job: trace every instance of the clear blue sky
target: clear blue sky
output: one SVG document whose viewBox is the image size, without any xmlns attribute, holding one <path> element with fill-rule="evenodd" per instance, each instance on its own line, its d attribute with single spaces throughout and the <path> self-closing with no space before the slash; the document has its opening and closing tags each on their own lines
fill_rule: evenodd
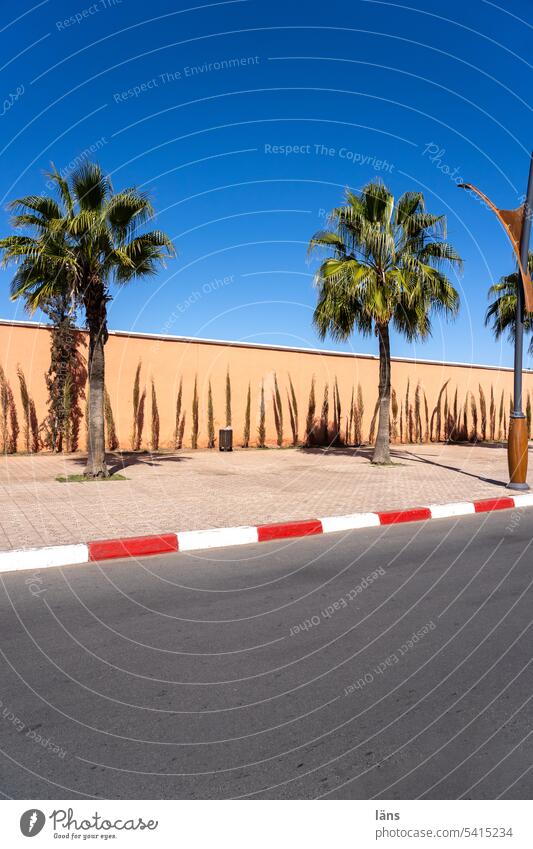
<svg viewBox="0 0 533 849">
<path fill-rule="evenodd" d="M 533 31 L 530 0 L 447 0 L 410 0 L 410 4 L 355 0 L 317 4 L 274 0 L 217 3 L 125 0 L 50 0 L 33 5 L 23 0 L 5 10 L 0 30 L 2 95 L 1 119 L 2 231 L 10 229 L 4 203 L 14 197 L 44 190 L 44 171 L 52 160 L 61 170 L 91 147 L 118 189 L 134 183 L 150 190 L 158 212 L 157 225 L 171 234 L 180 255 L 154 279 L 119 292 L 110 309 L 110 328 L 377 352 L 375 340 L 355 336 L 347 346 L 319 342 L 311 323 L 315 296 L 306 251 L 308 239 L 323 223 L 323 211 L 339 203 L 345 185 L 357 189 L 378 173 L 397 194 L 407 189 L 423 189 L 430 210 L 448 215 L 449 237 L 464 258 L 460 316 L 454 324 L 435 322 L 433 339 L 415 347 L 394 336 L 392 354 L 511 365 L 510 346 L 496 344 L 483 324 L 488 284 L 514 268 L 510 247 L 492 214 L 455 185 L 461 177 L 479 185 L 502 207 L 514 208 L 525 190 L 529 152 L 533 142 L 530 57 Z M 9 302 L 9 272 L 0 274 L 0 318 L 25 318 L 20 305 Z"/>
</svg>

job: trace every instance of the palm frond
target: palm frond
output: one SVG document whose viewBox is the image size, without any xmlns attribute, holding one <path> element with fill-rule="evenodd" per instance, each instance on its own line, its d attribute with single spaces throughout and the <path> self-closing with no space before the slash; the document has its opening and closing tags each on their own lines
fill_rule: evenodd
<svg viewBox="0 0 533 849">
<path fill-rule="evenodd" d="M 403 227 L 406 220 L 417 213 L 423 211 L 425 207 L 424 198 L 422 192 L 408 192 L 402 194 L 398 201 L 395 210 L 395 222 L 398 226 Z"/>
<path fill-rule="evenodd" d="M 374 180 L 363 187 L 361 194 L 366 217 L 369 221 L 385 225 L 391 221 L 394 209 L 394 197 L 392 194 L 380 180 Z"/>
<path fill-rule="evenodd" d="M 68 214 L 72 213 L 74 207 L 74 203 L 67 180 L 61 176 L 60 172 L 56 168 L 52 161 L 50 172 L 46 172 L 45 175 L 56 185 L 58 193 L 63 203 Z"/>
<path fill-rule="evenodd" d="M 441 263 L 449 263 L 457 266 L 458 270 L 462 270 L 463 266 L 463 262 L 460 256 L 450 243 L 444 242 L 427 242 L 420 251 L 420 257 L 425 261 L 429 260 L 434 262 L 435 266 Z"/>
<path fill-rule="evenodd" d="M 335 338 L 344 339 L 356 328 L 367 333 L 373 322 L 378 325 L 394 322 L 396 328 L 410 339 L 426 337 L 431 331 L 430 315 L 434 312 L 453 317 L 459 307 L 459 294 L 444 273 L 446 266 L 461 267 L 461 259 L 453 247 L 441 239 L 445 229 L 445 217 L 426 212 L 424 197 L 420 192 L 406 192 L 395 207 L 393 195 L 381 181 L 374 180 L 363 188 L 359 196 L 348 190 L 345 194 L 346 205 L 333 209 L 329 217 L 331 228 L 315 234 L 308 247 L 311 252 L 319 246 L 330 253 L 322 262 L 315 278 L 319 296 L 314 320 L 321 337 L 329 333 Z"/>
<path fill-rule="evenodd" d="M 142 193 L 134 188 L 129 188 L 112 196 L 107 204 L 105 211 L 107 222 L 119 240 L 123 241 L 131 234 L 133 229 L 146 223 L 154 214 L 154 209 L 146 193 Z"/>
<path fill-rule="evenodd" d="M 140 225 L 153 215 L 153 209 L 146 195 L 132 188 L 113 196 L 111 182 L 98 165 L 86 162 L 65 180 L 53 165 L 48 176 L 57 188 L 60 202 L 48 196 L 30 195 L 11 202 L 9 209 L 15 214 L 13 222 L 17 229 L 27 229 L 32 235 L 12 235 L 0 241 L 0 253 L 3 265 L 14 264 L 16 269 L 11 286 L 11 298 L 21 298 L 30 312 L 41 306 L 45 309 L 52 298 L 64 297 L 76 308 L 81 305 L 95 313 L 95 299 L 101 302 L 104 316 L 105 305 L 110 298 L 109 283 L 113 278 L 119 283 L 156 272 L 166 258 L 175 254 L 171 240 L 160 230 L 139 234 Z"/>
<path fill-rule="evenodd" d="M 335 250 L 340 256 L 347 253 L 346 247 L 343 241 L 340 237 L 338 233 L 331 231 L 323 230 L 317 232 L 311 239 L 308 248 L 308 256 L 310 256 L 315 249 L 320 247 L 331 248 Z"/>
<path fill-rule="evenodd" d="M 496 340 L 506 333 L 509 341 L 513 343 L 515 336 L 517 300 L 517 289 L 521 282 L 518 271 L 511 274 L 501 277 L 498 283 L 491 285 L 488 292 L 488 297 L 491 302 L 486 312 L 485 319 L 485 326 L 491 326 Z M 524 328 L 526 332 L 533 332 L 533 314 L 526 313 L 524 317 Z M 528 262 L 529 271 L 533 274 L 533 252 L 530 252 Z M 533 337 L 529 347 L 529 352 L 533 354 Z"/>
<path fill-rule="evenodd" d="M 174 255 L 175 251 L 170 239 L 162 231 L 153 231 L 134 238 L 128 243 L 116 249 L 112 256 L 114 267 L 115 279 L 117 283 L 122 284 L 130 281 L 137 277 L 156 274 L 159 266 L 165 259 Z"/>
<path fill-rule="evenodd" d="M 94 211 L 101 211 L 107 199 L 110 195 L 112 191 L 111 181 L 103 172 L 101 168 L 98 164 L 87 162 L 83 162 L 73 173 L 70 179 L 73 194 L 81 210 Z"/>
<path fill-rule="evenodd" d="M 43 195 L 31 195 L 22 198 L 13 200 L 7 204 L 8 211 L 15 213 L 15 221 L 17 216 L 23 215 L 28 213 L 28 211 L 36 213 L 45 223 L 62 217 L 62 211 L 59 205 L 53 198 Z"/>
</svg>

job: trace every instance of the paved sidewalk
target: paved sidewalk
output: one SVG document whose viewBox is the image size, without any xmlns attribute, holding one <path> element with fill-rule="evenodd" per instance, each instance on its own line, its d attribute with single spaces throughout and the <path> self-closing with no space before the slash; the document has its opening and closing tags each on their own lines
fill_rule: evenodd
<svg viewBox="0 0 533 849">
<path fill-rule="evenodd" d="M 110 455 L 110 465 L 129 480 L 98 483 L 58 483 L 55 476 L 81 473 L 84 463 L 83 455 L 54 456 L 46 455 L 1 457 L 0 466 L 0 550 L 82 542 L 87 540 L 275 522 L 367 511 L 393 510 L 421 505 L 497 497 L 506 494 L 507 470 L 506 447 L 490 445 L 474 446 L 419 445 L 397 446 L 393 449 L 395 466 L 382 468 L 371 466 L 367 450 L 344 449 L 334 450 L 238 450 L 230 454 L 213 451 L 179 452 L 175 454 L 136 454 Z"/>
</svg>

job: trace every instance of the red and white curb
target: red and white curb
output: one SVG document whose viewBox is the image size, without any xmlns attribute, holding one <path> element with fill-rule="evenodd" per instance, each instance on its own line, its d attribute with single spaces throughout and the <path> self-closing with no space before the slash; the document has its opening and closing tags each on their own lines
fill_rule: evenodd
<svg viewBox="0 0 533 849">
<path fill-rule="evenodd" d="M 383 512 L 370 512 L 274 524 L 211 529 L 126 538 L 94 541 L 86 544 L 77 544 L 0 552 L 0 573 L 21 570 L 73 565 L 119 558 L 138 557 L 175 552 L 203 550 L 309 536 L 410 522 L 447 518 L 479 513 L 533 506 L 533 493 L 471 502 L 459 502 L 431 505 L 424 507 Z"/>
</svg>

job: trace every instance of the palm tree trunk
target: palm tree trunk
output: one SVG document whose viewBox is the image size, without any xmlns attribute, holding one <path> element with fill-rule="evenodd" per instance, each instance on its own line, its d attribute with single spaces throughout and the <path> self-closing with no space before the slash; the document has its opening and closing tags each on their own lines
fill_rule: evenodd
<svg viewBox="0 0 533 849">
<path fill-rule="evenodd" d="M 391 462 L 390 451 L 390 433 L 389 429 L 391 388 L 391 370 L 389 328 L 388 323 L 375 325 L 379 341 L 379 419 L 377 437 L 372 462 L 376 464 L 386 464 Z"/>
<path fill-rule="evenodd" d="M 110 476 L 105 459 L 104 397 L 105 377 L 104 345 L 107 338 L 106 303 L 102 286 L 101 298 L 100 292 L 94 293 L 94 287 L 98 290 L 99 286 L 89 286 L 88 290 L 93 289 L 91 302 L 86 304 L 86 312 L 89 331 L 88 377 L 89 383 L 88 426 L 88 455 L 85 476 L 89 478 L 104 478 Z"/>
</svg>

